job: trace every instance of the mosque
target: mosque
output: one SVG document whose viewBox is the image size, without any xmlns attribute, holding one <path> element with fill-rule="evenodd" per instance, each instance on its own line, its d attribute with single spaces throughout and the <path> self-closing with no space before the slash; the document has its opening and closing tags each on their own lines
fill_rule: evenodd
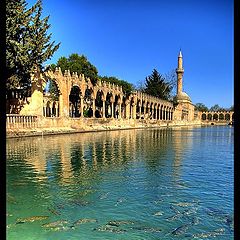
<svg viewBox="0 0 240 240">
<path fill-rule="evenodd" d="M 173 101 L 167 101 L 144 93 L 139 91 L 134 91 L 129 95 L 125 95 L 121 86 L 99 80 L 94 86 L 89 79 L 82 74 L 79 75 L 75 72 L 72 73 L 68 70 L 62 73 L 60 66 L 53 71 L 42 74 L 36 71 L 32 75 L 32 83 L 31 96 L 26 99 L 21 97 L 17 92 L 12 95 L 12 99 L 7 100 L 7 129 L 42 128 L 60 128 L 67 127 L 76 130 L 81 130 L 95 128 L 109 128 L 114 127 L 118 128 L 139 127 L 187 125 L 201 124 L 201 112 L 195 110 L 194 105 L 187 93 L 183 92 L 183 74 L 184 74 L 182 54 L 180 50 L 178 57 L 178 63 L 176 71 L 177 77 L 177 92 Z M 58 94 L 53 98 L 44 91 L 44 87 L 49 80 L 53 82 L 56 86 Z M 91 114 L 86 115 L 87 110 Z"/>
</svg>

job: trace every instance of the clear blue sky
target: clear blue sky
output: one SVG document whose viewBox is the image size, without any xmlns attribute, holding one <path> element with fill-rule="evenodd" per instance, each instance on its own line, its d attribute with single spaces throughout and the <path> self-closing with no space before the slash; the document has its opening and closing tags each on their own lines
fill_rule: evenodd
<svg viewBox="0 0 240 240">
<path fill-rule="evenodd" d="M 51 1 L 43 0 L 44 16 L 50 15 L 52 39 L 62 44 L 59 49 L 48 63 L 56 63 L 60 56 L 68 56 L 72 53 L 85 54 L 89 61 L 96 66 L 100 75 L 115 76 L 136 85 L 140 81 L 150 74 L 155 67 L 162 75 L 177 67 L 177 58 L 180 48 L 182 49 L 184 70 L 183 89 L 191 98 L 193 103 L 201 102 L 210 107 L 217 103 L 223 107 L 230 107 L 233 103 L 233 0 L 158 0 L 71 0 Z M 37 1 L 27 0 L 30 6 Z"/>
</svg>

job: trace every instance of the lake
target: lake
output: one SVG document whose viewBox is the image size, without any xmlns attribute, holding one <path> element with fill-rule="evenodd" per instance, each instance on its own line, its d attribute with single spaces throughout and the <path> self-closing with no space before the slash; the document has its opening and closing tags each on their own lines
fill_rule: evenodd
<svg viewBox="0 0 240 240">
<path fill-rule="evenodd" d="M 13 139 L 8 139 L 6 147 L 7 151 L 7 240 L 78 239 L 115 239 L 119 240 L 164 239 L 209 239 L 228 240 L 233 239 L 233 188 L 234 128 L 230 126 L 209 126 L 207 127 L 186 127 L 142 129 L 102 132 L 71 134 Z"/>
</svg>

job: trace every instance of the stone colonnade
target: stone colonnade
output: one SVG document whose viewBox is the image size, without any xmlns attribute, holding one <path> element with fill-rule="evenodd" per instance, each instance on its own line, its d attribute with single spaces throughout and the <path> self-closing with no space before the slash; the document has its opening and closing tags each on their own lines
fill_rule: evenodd
<svg viewBox="0 0 240 240">
<path fill-rule="evenodd" d="M 204 121 L 228 121 L 232 122 L 234 119 L 234 112 L 232 111 L 216 111 L 218 112 L 213 111 L 209 111 L 207 112 L 202 112 L 201 115 L 201 120 Z"/>
<path fill-rule="evenodd" d="M 60 68 L 56 68 L 56 70 L 47 72 L 44 76 L 36 72 L 32 77 L 33 81 L 39 84 L 33 84 L 32 94 L 32 98 L 28 106 L 25 106 L 20 114 L 29 115 L 34 115 L 48 117 L 88 117 L 85 113 L 86 111 L 91 112 L 90 118 L 91 117 L 102 118 L 144 119 L 165 120 L 169 121 L 173 120 L 174 107 L 172 103 L 137 91 L 125 96 L 123 92 L 122 87 L 108 82 L 97 81 L 96 85 L 92 84 L 89 78 L 85 78 L 83 74 L 79 75 L 75 72 L 71 74 L 69 70 L 62 73 Z M 59 91 L 59 98 L 53 101 L 50 97 L 43 94 L 43 85 L 49 80 L 54 81 Z"/>
</svg>

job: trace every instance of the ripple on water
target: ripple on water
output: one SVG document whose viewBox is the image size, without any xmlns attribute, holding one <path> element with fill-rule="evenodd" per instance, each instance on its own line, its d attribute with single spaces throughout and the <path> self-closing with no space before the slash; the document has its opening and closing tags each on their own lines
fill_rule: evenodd
<svg viewBox="0 0 240 240">
<path fill-rule="evenodd" d="M 105 133 L 65 135 L 23 139 L 19 141 L 12 140 L 7 142 L 7 187 L 8 191 L 7 200 L 7 222 L 8 239 L 90 239 L 123 239 L 202 239 L 215 238 L 221 240 L 233 240 L 233 136 L 230 129 L 226 127 L 209 128 L 192 128 L 133 130 L 119 131 Z M 49 216 L 48 220 L 29 221 L 38 216 Z M 17 219 L 26 219 L 31 219 L 20 224 L 15 224 Z M 42 227 L 53 223 L 57 226 L 47 227 Z"/>
</svg>

